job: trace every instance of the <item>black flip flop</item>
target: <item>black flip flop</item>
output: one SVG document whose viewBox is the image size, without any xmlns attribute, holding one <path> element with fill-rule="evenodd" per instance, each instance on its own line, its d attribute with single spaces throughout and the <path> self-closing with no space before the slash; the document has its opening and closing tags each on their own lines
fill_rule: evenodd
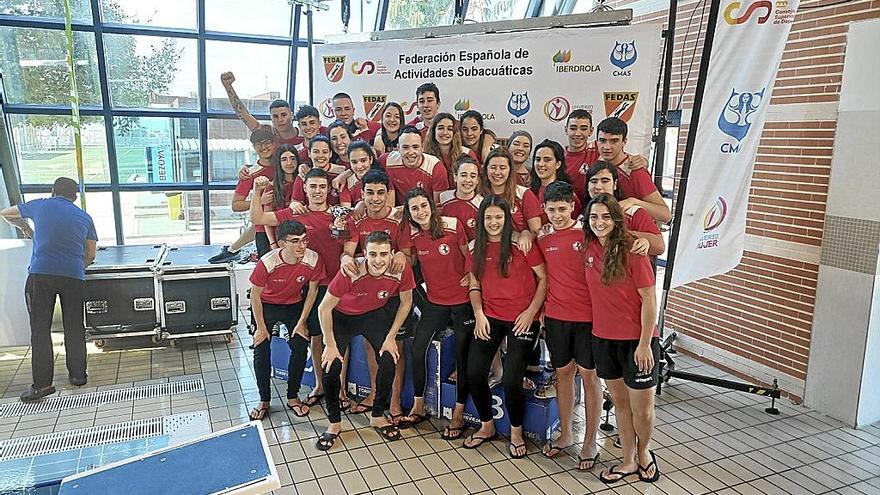
<svg viewBox="0 0 880 495">
<path fill-rule="evenodd" d="M 426 414 L 411 414 L 404 417 L 404 419 L 399 423 L 406 425 L 406 427 L 411 427 L 419 424 L 427 420 L 430 416 Z M 406 418 L 416 418 L 413 420 L 409 420 Z"/>
<path fill-rule="evenodd" d="M 544 456 L 548 458 L 553 458 L 557 456 L 564 451 L 564 449 L 569 447 L 562 447 L 553 445 L 553 440 L 549 440 L 545 446 L 550 448 L 548 450 L 542 449 L 541 451 Z M 551 454 L 554 450 L 557 452 Z"/>
<path fill-rule="evenodd" d="M 402 420 L 397 418 L 403 418 L 407 417 L 403 414 L 393 414 L 389 413 L 387 419 L 395 426 L 400 429 L 405 429 L 410 427 L 410 424 L 405 424 Z"/>
<path fill-rule="evenodd" d="M 372 410 L 373 404 L 368 405 L 363 403 L 363 402 L 359 402 L 350 408 L 349 412 L 352 414 L 361 414 L 366 413 Z"/>
<path fill-rule="evenodd" d="M 474 434 L 468 437 L 462 445 L 466 449 L 475 449 L 479 447 L 483 444 L 490 441 L 494 440 L 498 437 L 498 433 L 496 432 L 488 437 L 481 437 Z M 467 440 L 478 441 L 478 444 L 468 446 L 466 442 Z"/>
<path fill-rule="evenodd" d="M 611 475 L 617 475 L 620 477 L 613 479 L 604 477 L 605 472 L 599 474 L 599 479 L 605 484 L 613 484 L 621 481 L 630 476 L 639 474 L 638 470 L 631 472 L 625 472 L 617 471 L 618 465 L 614 465 L 609 469 L 608 474 Z"/>
<path fill-rule="evenodd" d="M 312 407 L 319 403 L 323 399 L 325 394 L 321 393 L 322 394 L 311 395 L 301 402 L 307 406 Z"/>
<path fill-rule="evenodd" d="M 638 466 L 638 472 L 639 480 L 643 482 L 649 483 L 653 483 L 660 479 L 660 473 L 659 468 L 656 462 L 656 458 L 655 454 L 651 451 L 649 451 L 652 460 L 646 467 Z M 654 469 L 654 474 L 650 477 L 643 476 L 641 472 L 648 472 L 653 465 Z"/>
<path fill-rule="evenodd" d="M 251 411 L 248 418 L 252 421 L 260 421 L 264 419 L 269 416 L 269 407 L 267 406 L 260 407 L 258 406 Z"/>
<path fill-rule="evenodd" d="M 307 406 L 304 402 L 300 401 L 298 404 L 292 405 L 288 401 L 287 408 L 293 411 L 294 415 L 301 418 L 307 416 L 310 412 L 309 406 Z M 304 407 L 306 412 L 302 412 Z M 299 412 L 296 410 L 299 409 Z"/>
<path fill-rule="evenodd" d="M 444 430 L 440 435 L 441 439 L 449 441 L 460 439 L 464 433 L 470 427 L 466 424 L 459 427 L 455 427 L 447 426 Z M 447 432 L 458 432 L 458 434 L 454 436 L 447 434 Z"/>
<path fill-rule="evenodd" d="M 398 427 L 392 424 L 379 427 L 374 427 L 374 430 L 382 436 L 386 440 L 390 442 L 400 440 L 402 436 Z"/>
<path fill-rule="evenodd" d="M 326 451 L 332 448 L 339 434 L 330 433 L 325 431 L 318 439 L 316 443 L 316 448 L 321 451 Z"/>
<path fill-rule="evenodd" d="M 528 452 L 520 455 L 514 453 L 521 448 L 526 448 L 525 443 L 517 444 L 511 442 L 509 443 L 508 452 L 512 459 L 521 459 L 527 456 Z"/>
<path fill-rule="evenodd" d="M 595 456 L 591 458 L 583 458 L 578 455 L 578 464 L 577 469 L 580 471 L 590 471 L 596 466 L 599 461 L 600 454 L 598 452 Z M 581 467 L 588 462 L 593 462 L 588 468 Z"/>
</svg>

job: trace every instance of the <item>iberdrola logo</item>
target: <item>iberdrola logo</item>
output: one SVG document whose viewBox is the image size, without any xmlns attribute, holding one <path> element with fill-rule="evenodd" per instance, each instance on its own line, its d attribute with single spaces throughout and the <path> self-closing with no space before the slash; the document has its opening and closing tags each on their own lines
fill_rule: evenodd
<svg viewBox="0 0 880 495">
<path fill-rule="evenodd" d="M 569 63 L 571 59 L 571 50 L 567 50 L 563 51 L 561 50 L 556 52 L 552 59 L 555 64 L 564 63 Z"/>
<path fill-rule="evenodd" d="M 455 103 L 454 108 L 456 112 L 464 112 L 470 109 L 470 100 L 468 99 L 460 99 Z"/>
</svg>

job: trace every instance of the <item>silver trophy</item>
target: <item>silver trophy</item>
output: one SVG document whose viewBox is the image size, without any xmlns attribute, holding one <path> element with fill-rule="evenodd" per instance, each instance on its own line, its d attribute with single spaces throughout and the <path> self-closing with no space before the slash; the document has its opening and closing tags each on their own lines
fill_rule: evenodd
<svg viewBox="0 0 880 495">
<path fill-rule="evenodd" d="M 351 232 L 345 227 L 339 228 L 337 226 L 337 220 L 340 220 L 344 223 L 350 213 L 355 209 L 338 205 L 330 206 L 330 212 L 334 219 L 334 223 L 331 227 L 331 235 L 334 239 L 347 240 L 351 238 L 352 236 Z"/>
</svg>

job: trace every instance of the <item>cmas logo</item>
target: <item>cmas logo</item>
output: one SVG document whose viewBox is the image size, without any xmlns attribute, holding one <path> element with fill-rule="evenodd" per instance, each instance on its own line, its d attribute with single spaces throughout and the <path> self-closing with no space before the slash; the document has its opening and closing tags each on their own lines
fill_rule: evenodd
<svg viewBox="0 0 880 495">
<path fill-rule="evenodd" d="M 627 69 L 636 62 L 638 56 L 635 41 L 628 43 L 615 42 L 615 45 L 612 50 L 610 56 L 610 63 L 619 69 L 613 71 L 613 76 L 631 76 L 631 70 Z"/>
<path fill-rule="evenodd" d="M 603 92 L 604 105 L 606 117 L 616 117 L 628 123 L 634 113 L 640 92 Z"/>
<path fill-rule="evenodd" d="M 510 124 L 526 124 L 524 116 L 529 112 L 531 107 L 530 100 L 528 96 L 528 92 L 522 93 L 511 93 L 507 107 L 508 111 L 514 118 L 510 119 Z"/>
<path fill-rule="evenodd" d="M 572 57 L 572 50 L 558 50 L 552 58 L 554 65 L 555 71 L 559 73 L 599 72 L 602 70 L 598 64 L 570 64 Z"/>
<path fill-rule="evenodd" d="M 363 95 L 362 99 L 367 120 L 377 122 L 381 121 L 382 111 L 387 100 L 387 95 Z"/>
<path fill-rule="evenodd" d="M 726 200 L 720 195 L 716 201 L 709 209 L 706 213 L 703 220 L 704 232 L 700 237 L 697 245 L 697 249 L 708 249 L 718 247 L 718 243 L 721 235 L 717 232 L 712 232 L 722 224 L 726 217 L 728 212 L 728 208 Z"/>
<path fill-rule="evenodd" d="M 765 87 L 755 92 L 738 92 L 734 87 L 729 97 L 723 107 L 718 119 L 718 128 L 725 134 L 736 140 L 736 144 L 722 143 L 720 149 L 722 153 L 733 154 L 738 153 L 741 147 L 741 142 L 749 132 L 754 114 L 758 111 L 764 100 Z"/>
<path fill-rule="evenodd" d="M 329 82 L 336 83 L 340 81 L 344 76 L 345 62 L 346 57 L 343 55 L 341 56 L 323 56 L 325 74 Z"/>
<path fill-rule="evenodd" d="M 560 96 L 556 96 L 545 102 L 543 109 L 545 115 L 550 121 L 557 122 L 565 121 L 571 110 L 571 105 L 567 98 Z"/>
</svg>

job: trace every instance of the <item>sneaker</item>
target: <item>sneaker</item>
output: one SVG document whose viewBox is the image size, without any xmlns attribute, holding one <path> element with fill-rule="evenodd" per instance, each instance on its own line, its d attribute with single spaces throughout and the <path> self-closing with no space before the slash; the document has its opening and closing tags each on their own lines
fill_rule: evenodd
<svg viewBox="0 0 880 495">
<path fill-rule="evenodd" d="M 233 252 L 235 253 L 229 251 L 229 246 L 223 246 L 221 252 L 209 258 L 208 262 L 213 264 L 217 264 L 226 263 L 233 261 L 239 258 L 241 252 Z"/>
</svg>

